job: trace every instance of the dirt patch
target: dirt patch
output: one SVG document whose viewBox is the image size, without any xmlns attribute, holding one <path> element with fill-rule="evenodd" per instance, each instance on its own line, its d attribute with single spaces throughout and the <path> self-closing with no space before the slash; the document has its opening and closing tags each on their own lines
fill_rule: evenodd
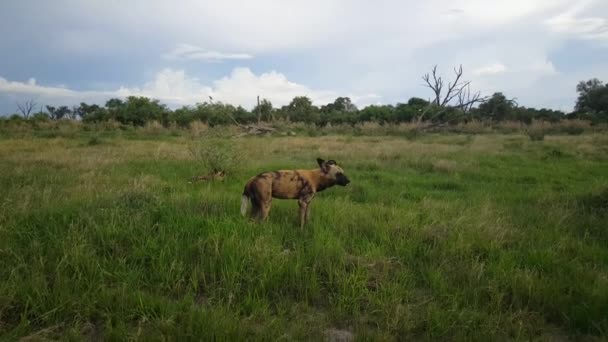
<svg viewBox="0 0 608 342">
<path fill-rule="evenodd" d="M 354 341 L 354 334 L 351 332 L 347 330 L 341 330 L 333 328 L 329 329 L 328 329 L 324 332 L 325 338 L 326 336 L 326 341 L 331 342 L 349 342 Z"/>
</svg>

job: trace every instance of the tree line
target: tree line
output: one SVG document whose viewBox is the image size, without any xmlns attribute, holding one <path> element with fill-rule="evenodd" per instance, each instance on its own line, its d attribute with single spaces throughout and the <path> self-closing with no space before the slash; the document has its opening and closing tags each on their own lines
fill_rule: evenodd
<svg viewBox="0 0 608 342">
<path fill-rule="evenodd" d="M 455 124 L 474 120 L 498 122 L 503 121 L 514 121 L 529 123 L 535 120 L 554 122 L 570 119 L 579 119 L 588 120 L 594 123 L 608 123 L 608 85 L 595 78 L 587 81 L 581 81 L 576 88 L 578 95 L 574 111 L 570 113 L 555 110 L 530 108 L 518 105 L 516 101 L 499 92 L 487 97 L 481 97 L 479 93 L 472 94 L 470 90 L 470 82 L 460 82 L 463 68 L 455 69 L 456 79 L 445 85 L 442 78 L 437 76 L 435 67 L 432 74 L 426 74 L 423 78 L 436 97 L 430 100 L 414 97 L 403 103 L 380 105 L 370 105 L 363 108 L 357 108 L 348 97 L 338 97 L 333 102 L 320 106 L 314 106 L 309 96 L 295 96 L 288 105 L 275 108 L 269 100 L 264 99 L 250 111 L 242 107 L 210 100 L 172 110 L 157 100 L 145 97 L 131 96 L 125 99 L 111 98 L 103 105 L 82 103 L 76 106 L 48 106 L 34 113 L 35 102 L 31 100 L 18 105 L 21 115 L 15 114 L 9 120 L 27 119 L 32 120 L 60 120 L 66 118 L 80 120 L 93 123 L 113 120 L 126 125 L 142 126 L 149 122 L 156 121 L 167 126 L 173 124 L 184 127 L 195 121 L 204 122 L 212 126 L 236 123 L 247 124 L 285 120 L 322 126 L 338 124 L 354 124 L 373 121 L 382 124 L 389 124 L 418 121 L 428 122 L 436 124 Z"/>
</svg>

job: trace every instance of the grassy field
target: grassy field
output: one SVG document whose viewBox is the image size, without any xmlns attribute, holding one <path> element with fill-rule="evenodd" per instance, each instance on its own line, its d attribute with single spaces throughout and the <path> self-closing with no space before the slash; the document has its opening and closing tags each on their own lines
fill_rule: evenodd
<svg viewBox="0 0 608 342">
<path fill-rule="evenodd" d="M 546 136 L 543 141 L 531 141 L 527 135 L 478 135 L 432 134 L 406 138 L 340 136 L 248 138 L 192 138 L 168 135 L 154 138 L 100 137 L 85 133 L 72 137 L 0 137 L 0 339 L 143 340 L 259 340 L 315 340 L 351 336 L 363 340 L 600 340 L 608 338 L 608 135 L 595 133 L 572 136 Z M 297 201 L 275 200 L 268 224 L 254 224 L 239 215 L 240 198 L 245 180 L 259 172 L 281 168 L 315 168 L 317 157 L 338 160 L 353 183 L 346 187 L 334 187 L 319 194 L 311 204 L 311 224 L 303 231 L 299 231 Z M 228 169 L 228 176 L 222 181 L 188 184 L 190 177 L 204 173 L 210 161 Z"/>
</svg>

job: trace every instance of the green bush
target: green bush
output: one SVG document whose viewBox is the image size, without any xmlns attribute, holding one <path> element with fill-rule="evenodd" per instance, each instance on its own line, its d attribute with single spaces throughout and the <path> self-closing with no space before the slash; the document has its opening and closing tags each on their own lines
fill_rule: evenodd
<svg viewBox="0 0 608 342">
<path fill-rule="evenodd" d="M 532 129 L 528 130 L 527 134 L 531 141 L 543 141 L 545 136 L 545 131 L 541 129 Z"/>
<path fill-rule="evenodd" d="M 87 144 L 89 146 L 93 146 L 102 144 L 103 142 L 99 137 L 95 136 L 92 137 L 88 139 Z"/>
<path fill-rule="evenodd" d="M 206 171 L 215 172 L 222 171 L 229 173 L 236 171 L 237 167 L 245 157 L 230 140 L 213 139 L 213 140 L 202 142 L 194 142 L 190 144 L 189 149 L 196 162 Z"/>
</svg>

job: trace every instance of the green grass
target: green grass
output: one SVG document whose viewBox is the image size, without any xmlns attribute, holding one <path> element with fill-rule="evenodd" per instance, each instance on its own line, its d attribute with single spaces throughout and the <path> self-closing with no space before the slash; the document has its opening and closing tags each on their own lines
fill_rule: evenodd
<svg viewBox="0 0 608 342">
<path fill-rule="evenodd" d="M 421 135 L 414 138 L 346 136 L 249 138 L 240 139 L 165 137 L 141 139 L 81 132 L 71 137 L 4 137 L 0 145 L 0 338 L 138 340 L 244 340 L 319 340 L 328 329 L 348 330 L 360 340 L 507 340 L 608 339 L 608 135 L 547 136 L 541 141 L 531 141 L 527 135 Z M 316 157 L 338 160 L 353 183 L 346 187 L 334 187 L 319 194 L 311 204 L 311 224 L 299 231 L 296 201 L 274 200 L 269 223 L 255 224 L 239 216 L 240 197 L 245 180 L 262 171 L 283 168 L 314 168 Z M 228 175 L 222 182 L 188 184 L 189 177 L 204 173 L 213 145 L 226 147 Z M 213 165 L 222 165 L 223 160 L 214 155 Z"/>
</svg>

